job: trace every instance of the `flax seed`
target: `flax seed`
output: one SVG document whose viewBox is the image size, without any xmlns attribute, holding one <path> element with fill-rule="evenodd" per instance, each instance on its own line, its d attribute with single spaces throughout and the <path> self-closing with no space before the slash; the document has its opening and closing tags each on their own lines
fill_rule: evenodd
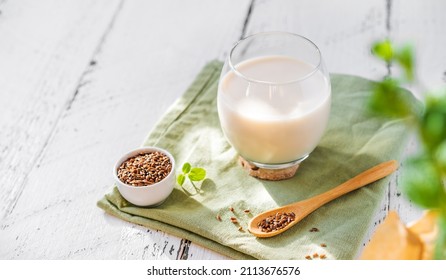
<svg viewBox="0 0 446 280">
<path fill-rule="evenodd" d="M 326 247 L 328 246 L 324 243 L 321 243 L 320 246 L 322 247 Z"/>
<path fill-rule="evenodd" d="M 326 255 L 325 254 L 321 254 L 320 257 L 322 259 L 326 259 Z"/>
<path fill-rule="evenodd" d="M 250 211 L 251 210 L 247 209 L 243 211 L 246 213 L 250 213 Z"/>
<path fill-rule="evenodd" d="M 314 253 L 313 256 L 313 258 L 315 258 L 319 257 L 318 253 Z"/>
<path fill-rule="evenodd" d="M 308 260 L 311 260 L 312 259 L 310 255 L 308 255 L 304 257 Z"/>
</svg>

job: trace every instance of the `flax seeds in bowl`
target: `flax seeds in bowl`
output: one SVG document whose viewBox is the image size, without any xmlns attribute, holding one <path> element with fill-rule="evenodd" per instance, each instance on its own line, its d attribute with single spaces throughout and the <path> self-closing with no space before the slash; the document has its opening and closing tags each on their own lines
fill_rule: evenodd
<svg viewBox="0 0 446 280">
<path fill-rule="evenodd" d="M 175 182 L 175 174 L 174 176 L 175 162 L 173 156 L 165 150 L 155 147 L 143 147 L 127 153 L 115 164 L 113 172 L 118 190 L 125 199 L 133 204 L 140 206 L 156 206 L 160 204 L 167 198 L 174 188 Z"/>
<path fill-rule="evenodd" d="M 172 171 L 172 165 L 171 161 L 167 155 L 158 151 L 151 152 L 140 154 L 129 158 L 120 165 L 117 170 L 118 178 L 124 183 L 133 186 L 147 186 L 161 181 Z"/>
</svg>

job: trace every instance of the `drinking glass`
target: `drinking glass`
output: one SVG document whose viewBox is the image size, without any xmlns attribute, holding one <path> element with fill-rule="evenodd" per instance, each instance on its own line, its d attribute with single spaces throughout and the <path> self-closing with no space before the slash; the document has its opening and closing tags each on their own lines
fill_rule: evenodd
<svg viewBox="0 0 446 280">
<path fill-rule="evenodd" d="M 314 43 L 305 37 L 295 34 L 283 32 L 268 32 L 252 35 L 241 40 L 231 49 L 222 69 L 218 87 L 218 111 L 221 127 L 227 140 L 243 159 L 258 167 L 266 169 L 281 169 L 297 165 L 307 158 L 316 147 L 323 135 L 326 128 L 330 113 L 331 101 L 331 88 L 329 75 L 324 65 L 320 51 Z"/>
</svg>

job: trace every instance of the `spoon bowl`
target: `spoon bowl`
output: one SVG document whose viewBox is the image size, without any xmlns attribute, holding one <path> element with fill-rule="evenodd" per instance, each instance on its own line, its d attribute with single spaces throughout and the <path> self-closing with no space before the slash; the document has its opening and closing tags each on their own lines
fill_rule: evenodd
<svg viewBox="0 0 446 280">
<path fill-rule="evenodd" d="M 398 167 L 398 163 L 395 159 L 375 166 L 361 173 L 340 185 L 326 192 L 305 200 L 269 210 L 259 214 L 252 218 L 248 226 L 249 232 L 257 237 L 264 238 L 275 236 L 289 229 L 318 208 L 335 199 L 354 190 L 358 189 L 387 176 L 394 172 Z"/>
</svg>

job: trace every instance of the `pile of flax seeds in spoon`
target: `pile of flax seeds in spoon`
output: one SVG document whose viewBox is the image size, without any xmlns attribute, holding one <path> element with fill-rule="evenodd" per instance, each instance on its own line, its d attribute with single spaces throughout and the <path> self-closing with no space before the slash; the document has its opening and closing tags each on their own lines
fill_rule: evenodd
<svg viewBox="0 0 446 280">
<path fill-rule="evenodd" d="M 290 223 L 295 220 L 295 213 L 293 212 L 287 213 L 278 212 L 274 215 L 269 216 L 258 223 L 257 222 L 257 227 L 263 232 L 270 232 L 279 230 L 285 227 Z"/>
</svg>

